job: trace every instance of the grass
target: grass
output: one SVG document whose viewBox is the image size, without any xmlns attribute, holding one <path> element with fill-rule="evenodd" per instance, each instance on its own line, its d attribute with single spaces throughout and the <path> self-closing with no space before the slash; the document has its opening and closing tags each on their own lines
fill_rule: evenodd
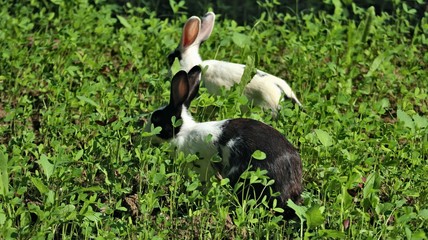
<svg viewBox="0 0 428 240">
<path fill-rule="evenodd" d="M 352 20 L 335 0 L 334 13 L 308 12 L 296 15 L 278 13 L 269 8 L 252 26 L 239 26 L 232 20 L 219 18 L 210 39 L 200 48 L 204 59 L 214 58 L 244 63 L 253 61 L 256 67 L 286 79 L 304 105 L 302 109 L 285 100 L 277 119 L 272 119 L 270 113 L 253 106 L 247 112 L 243 106 L 250 106 L 241 96 L 239 87 L 220 96 L 210 96 L 203 87 L 191 110 L 198 121 L 217 120 L 236 117 L 251 117 L 271 125 L 284 134 L 300 151 L 304 167 L 304 205 L 293 207 L 299 216 L 296 221 L 284 222 L 270 210 L 251 200 L 240 206 L 226 179 L 220 181 L 213 179 L 211 188 L 204 191 L 195 173 L 185 171 L 183 166 L 197 157 L 174 152 L 168 143 L 154 145 L 143 137 L 140 119 L 146 119 L 150 112 L 167 103 L 170 76 L 165 56 L 177 45 L 186 16 L 179 15 L 176 19 L 160 19 L 148 9 L 95 3 L 59 1 L 32 1 L 26 4 L 1 1 L 0 26 L 0 239 L 41 239 L 52 238 L 75 239 L 96 239 L 227 238 L 249 239 L 258 238 L 324 238 L 387 239 L 391 238 L 426 239 L 428 215 L 428 118 L 428 16 L 423 17 L 416 26 L 409 23 L 416 13 L 403 2 L 398 1 L 395 13 L 374 15 L 372 11 L 354 7 Z M 262 174 L 255 172 L 255 179 L 263 179 Z"/>
</svg>

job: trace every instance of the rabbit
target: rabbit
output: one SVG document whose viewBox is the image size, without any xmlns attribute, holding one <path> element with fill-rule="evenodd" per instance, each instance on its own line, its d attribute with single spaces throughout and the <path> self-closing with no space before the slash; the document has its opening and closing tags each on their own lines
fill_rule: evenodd
<svg viewBox="0 0 428 240">
<path fill-rule="evenodd" d="M 238 181 L 242 173 L 251 166 L 253 170 L 258 169 L 267 170 L 267 176 L 274 180 L 273 190 L 280 193 L 278 200 L 278 206 L 285 207 L 288 199 L 298 202 L 302 191 L 302 164 L 299 153 L 287 139 L 279 132 L 273 128 L 259 121 L 252 119 L 241 118 L 204 122 L 198 122 L 194 121 L 188 110 L 191 102 L 198 93 L 201 71 L 201 67 L 196 65 L 187 73 L 182 69 L 174 75 L 171 83 L 170 100 L 169 104 L 153 112 L 148 122 L 154 126 L 163 128 L 157 136 L 163 140 L 170 140 L 175 147 L 186 154 L 198 154 L 201 159 L 192 167 L 206 180 L 216 173 L 220 173 L 221 177 L 228 177 L 233 187 Z M 267 154 L 264 160 L 252 160 L 252 155 L 257 149 Z M 182 119 L 182 125 L 174 127 L 171 120 L 173 116 L 177 119 Z M 209 160 L 216 155 L 222 159 L 220 163 L 213 163 Z M 258 187 L 257 193 L 262 192 L 262 187 Z"/>
<path fill-rule="evenodd" d="M 202 69 L 207 68 L 203 75 L 203 80 L 208 92 L 212 94 L 219 94 L 223 86 L 227 89 L 240 82 L 246 65 L 216 60 L 205 60 L 204 62 L 199 54 L 199 48 L 202 42 L 208 39 L 211 34 L 214 25 L 215 15 L 213 12 L 207 12 L 201 21 L 199 17 L 193 16 L 188 19 L 183 28 L 182 38 L 178 47 L 173 52 L 168 55 L 168 61 L 171 67 L 177 57 L 178 58 L 182 69 L 188 72 L 194 65 L 201 65 Z M 296 102 L 300 107 L 302 105 L 287 82 L 277 77 L 262 71 L 258 70 L 244 90 L 244 94 L 255 104 L 265 108 L 271 109 L 274 114 L 278 111 L 282 93 Z"/>
</svg>

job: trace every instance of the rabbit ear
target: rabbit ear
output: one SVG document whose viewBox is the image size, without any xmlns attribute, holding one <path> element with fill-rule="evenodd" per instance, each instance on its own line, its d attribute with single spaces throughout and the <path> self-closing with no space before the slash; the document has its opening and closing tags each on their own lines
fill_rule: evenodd
<svg viewBox="0 0 428 240">
<path fill-rule="evenodd" d="M 183 28 L 183 33 L 181 43 L 182 48 L 186 48 L 192 45 L 198 37 L 200 31 L 201 25 L 201 21 L 198 17 L 194 16 L 193 16 L 188 19 Z"/>
<path fill-rule="evenodd" d="M 177 108 L 185 102 L 188 97 L 189 93 L 189 86 L 187 74 L 184 70 L 182 70 L 177 73 L 174 76 L 171 83 L 170 101 L 170 105 L 175 109 Z"/>
<path fill-rule="evenodd" d="M 199 40 L 202 42 L 206 40 L 210 36 L 214 26 L 215 18 L 215 14 L 212 12 L 207 12 L 202 19 L 201 28 L 199 36 Z"/>
<path fill-rule="evenodd" d="M 186 107 L 189 107 L 192 100 L 196 97 L 198 93 L 200 80 L 201 76 L 201 67 L 197 65 L 193 67 L 188 73 L 189 92 L 188 96 L 185 102 L 184 103 Z"/>
</svg>

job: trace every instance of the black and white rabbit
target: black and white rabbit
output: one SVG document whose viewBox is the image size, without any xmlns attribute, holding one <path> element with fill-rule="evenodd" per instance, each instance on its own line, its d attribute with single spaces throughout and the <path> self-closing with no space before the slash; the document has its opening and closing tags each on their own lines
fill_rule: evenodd
<svg viewBox="0 0 428 240">
<path fill-rule="evenodd" d="M 285 207 L 286 202 L 289 198 L 297 202 L 303 189 L 302 184 L 302 164 L 299 153 L 283 135 L 273 128 L 259 121 L 241 118 L 206 122 L 195 122 L 188 111 L 189 105 L 198 93 L 201 70 L 200 66 L 195 66 L 187 73 L 183 70 L 176 73 L 171 83 L 170 101 L 168 105 L 153 112 L 150 121 L 155 127 L 159 126 L 163 128 L 157 136 L 164 140 L 171 140 L 178 150 L 188 154 L 198 154 L 202 158 L 193 167 L 206 180 L 218 172 L 224 177 L 229 178 L 232 186 L 237 183 L 242 173 L 251 165 L 253 170 L 257 168 L 267 170 L 267 175 L 274 180 L 273 190 L 280 193 L 279 199 L 279 206 Z M 264 160 L 252 160 L 252 155 L 257 149 L 267 154 Z M 222 157 L 221 167 L 209 161 L 215 155 Z M 174 127 L 171 120 L 173 116 L 177 119 L 182 119 L 182 125 Z"/>
<path fill-rule="evenodd" d="M 223 61 L 215 60 L 207 60 L 203 61 L 199 53 L 199 48 L 202 42 L 208 39 L 214 26 L 215 16 L 214 12 L 207 12 L 201 21 L 200 17 L 193 16 L 188 19 L 184 26 L 181 40 L 179 45 L 172 53 L 168 55 L 168 60 L 171 67 L 176 57 L 178 58 L 182 69 L 188 72 L 194 65 L 200 65 L 203 69 L 208 66 L 207 70 L 203 74 L 204 84 L 210 94 L 218 94 L 223 86 L 228 89 L 235 84 L 239 83 L 244 72 L 245 65 Z M 293 91 L 286 81 L 263 71 L 258 70 L 244 90 L 244 94 L 257 105 L 259 105 L 265 108 L 270 108 L 274 113 L 278 110 L 282 92 L 289 98 L 295 101 L 300 106 L 302 105 Z"/>
</svg>

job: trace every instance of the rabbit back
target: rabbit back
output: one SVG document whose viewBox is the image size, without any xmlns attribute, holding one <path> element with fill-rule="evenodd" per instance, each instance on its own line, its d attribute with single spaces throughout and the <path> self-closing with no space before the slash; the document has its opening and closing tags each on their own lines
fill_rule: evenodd
<svg viewBox="0 0 428 240">
<path fill-rule="evenodd" d="M 302 174 L 302 165 L 299 153 L 293 146 L 281 133 L 269 126 L 261 122 L 251 119 L 233 119 L 226 122 L 223 126 L 223 132 L 218 141 L 220 154 L 223 158 L 221 173 L 225 177 L 230 179 L 232 186 L 237 183 L 241 175 L 251 164 L 254 171 L 256 168 L 267 170 L 267 174 L 270 178 L 275 180 L 273 187 L 274 191 L 280 192 L 280 202 L 284 205 L 287 199 L 298 200 L 303 189 L 301 180 Z M 262 160 L 252 159 L 252 155 L 256 150 L 260 150 L 266 154 L 266 159 Z"/>
</svg>

